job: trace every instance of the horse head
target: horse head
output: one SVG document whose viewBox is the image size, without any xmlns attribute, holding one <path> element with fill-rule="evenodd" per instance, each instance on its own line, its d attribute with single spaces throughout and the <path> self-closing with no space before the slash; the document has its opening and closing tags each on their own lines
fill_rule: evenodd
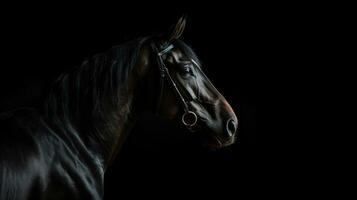
<svg viewBox="0 0 357 200">
<path fill-rule="evenodd" d="M 161 117 L 175 121 L 185 126 L 192 132 L 203 138 L 205 144 L 213 148 L 217 148 L 227 146 L 234 143 L 237 134 L 238 122 L 237 118 L 232 108 L 223 95 L 219 92 L 208 78 L 203 71 L 203 66 L 191 48 L 179 39 L 185 29 L 186 17 L 182 16 L 170 31 L 154 38 L 146 48 L 143 48 L 141 60 L 142 65 L 141 70 L 146 72 L 146 91 L 155 91 L 150 93 L 151 98 L 156 104 L 155 110 Z"/>
</svg>

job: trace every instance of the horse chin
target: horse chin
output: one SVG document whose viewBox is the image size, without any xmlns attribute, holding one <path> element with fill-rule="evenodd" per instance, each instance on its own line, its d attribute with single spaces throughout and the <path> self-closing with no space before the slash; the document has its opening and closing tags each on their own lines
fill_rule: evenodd
<svg viewBox="0 0 357 200">
<path fill-rule="evenodd" d="M 212 150 L 217 151 L 215 150 L 220 150 L 220 149 L 228 147 L 234 144 L 235 142 L 235 137 L 230 138 L 224 141 L 216 136 L 210 134 L 205 140 L 204 139 L 203 145 L 209 149 Z"/>
<path fill-rule="evenodd" d="M 186 127 L 192 135 L 195 135 L 195 139 L 200 143 L 201 143 L 204 148 L 209 148 L 207 149 L 215 151 L 218 150 L 228 147 L 234 144 L 236 140 L 235 136 L 225 139 L 224 140 L 217 136 L 217 133 L 208 128 L 206 128 L 200 124 L 195 125 L 197 126 L 190 127 Z"/>
</svg>

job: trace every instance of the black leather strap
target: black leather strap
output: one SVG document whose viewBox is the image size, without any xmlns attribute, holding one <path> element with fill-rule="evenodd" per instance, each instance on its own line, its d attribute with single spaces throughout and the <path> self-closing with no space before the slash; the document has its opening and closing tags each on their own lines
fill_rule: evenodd
<svg viewBox="0 0 357 200">
<path fill-rule="evenodd" d="M 160 51 L 157 47 L 154 42 L 153 43 L 152 41 L 151 46 L 156 56 L 159 69 L 160 73 L 160 89 L 159 98 L 157 104 L 156 112 L 158 115 L 160 107 L 162 98 L 165 79 L 166 78 L 167 79 L 169 84 L 173 87 L 175 93 L 178 97 L 184 109 L 184 113 L 182 117 L 182 120 L 183 124 L 190 127 L 196 124 L 197 120 L 197 116 L 194 112 L 190 111 L 186 101 L 185 99 L 178 88 L 175 82 L 172 78 L 161 56 L 171 51 L 174 47 L 172 44 L 169 45 L 165 48 Z M 192 122 L 187 121 L 188 118 L 192 119 L 193 117 L 193 120 L 189 120 Z M 186 117 L 189 116 L 191 117 Z"/>
</svg>

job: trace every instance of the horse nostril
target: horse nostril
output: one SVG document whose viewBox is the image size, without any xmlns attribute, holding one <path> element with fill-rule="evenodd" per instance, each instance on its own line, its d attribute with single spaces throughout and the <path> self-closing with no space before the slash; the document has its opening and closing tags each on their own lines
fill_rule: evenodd
<svg viewBox="0 0 357 200">
<path fill-rule="evenodd" d="M 233 135 L 236 131 L 237 127 L 236 122 L 235 123 L 234 118 L 233 120 L 232 118 L 228 120 L 226 124 L 226 131 L 229 137 L 233 136 Z"/>
</svg>

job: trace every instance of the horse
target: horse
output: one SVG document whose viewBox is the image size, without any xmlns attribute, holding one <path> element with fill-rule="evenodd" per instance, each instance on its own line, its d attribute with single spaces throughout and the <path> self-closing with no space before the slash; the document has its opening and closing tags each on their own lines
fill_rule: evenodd
<svg viewBox="0 0 357 200">
<path fill-rule="evenodd" d="M 165 119 L 171 120 L 184 127 L 200 138 L 205 146 L 214 149 L 218 149 L 233 144 L 237 136 L 238 121 L 233 109 L 205 75 L 199 59 L 190 47 L 180 39 L 186 25 L 186 17 L 182 16 L 168 33 L 139 38 L 114 47 L 85 60 L 82 64 L 67 72 L 62 73 L 53 83 L 40 108 L 20 108 L 0 114 L 0 200 L 47 199 L 76 199 L 96 200 L 103 199 L 104 191 L 104 173 L 113 161 L 131 129 L 140 115 L 145 112 L 152 112 Z"/>
</svg>

